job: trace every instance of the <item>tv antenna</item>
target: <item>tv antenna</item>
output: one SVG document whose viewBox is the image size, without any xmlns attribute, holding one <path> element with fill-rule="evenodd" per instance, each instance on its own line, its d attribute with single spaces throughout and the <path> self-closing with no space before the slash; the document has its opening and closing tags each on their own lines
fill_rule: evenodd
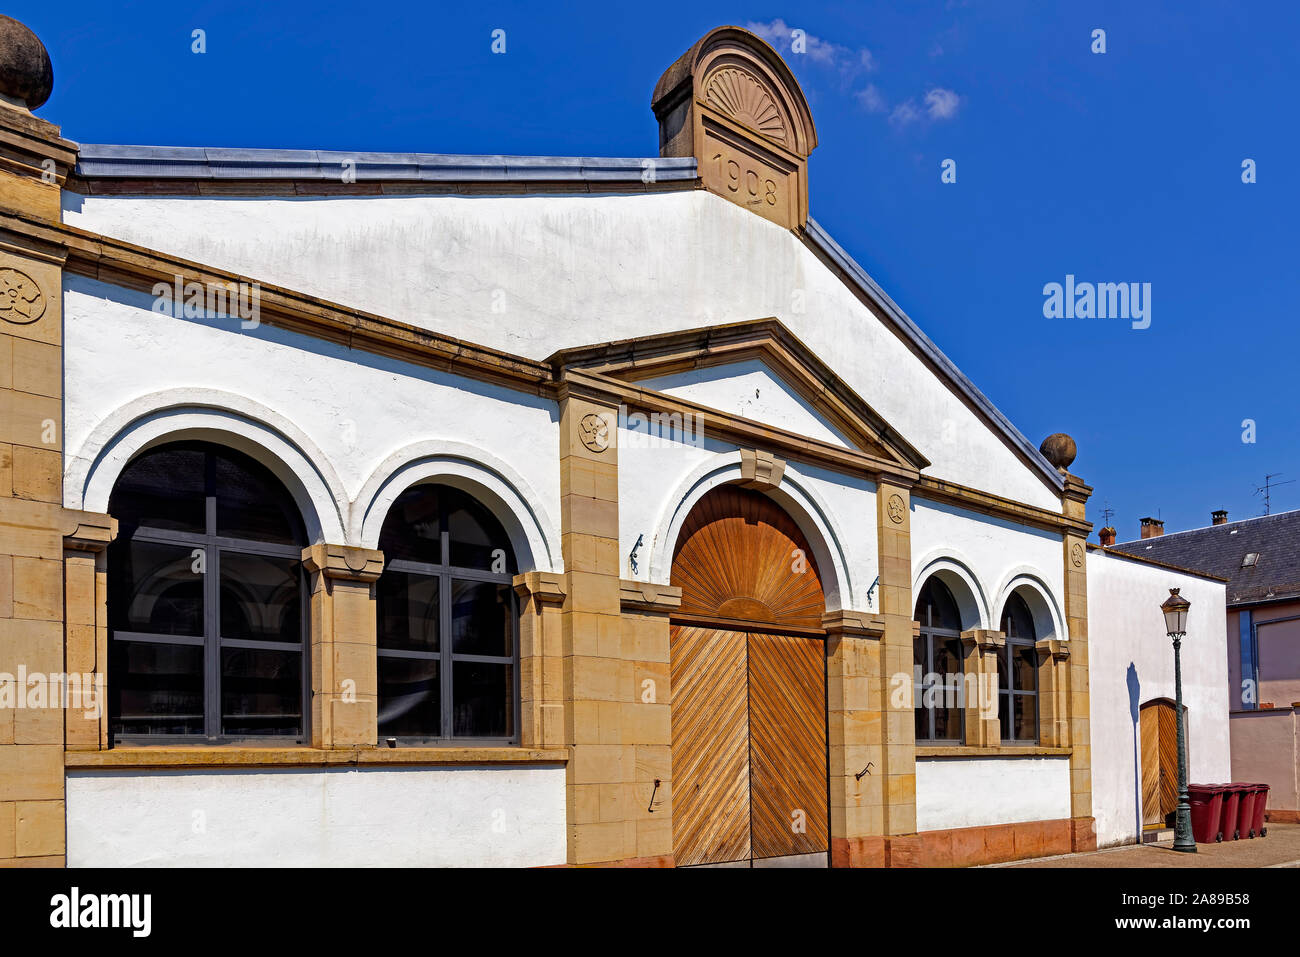
<svg viewBox="0 0 1300 957">
<path fill-rule="evenodd" d="M 1112 519 L 1115 512 L 1107 499 L 1105 506 L 1102 510 L 1103 523 L 1103 527 L 1112 527 Z"/>
<path fill-rule="evenodd" d="M 1266 474 L 1264 485 L 1255 487 L 1255 494 L 1262 495 L 1264 506 L 1264 515 L 1269 515 L 1271 506 L 1271 489 L 1281 485 L 1292 484 L 1297 480 L 1288 480 L 1284 482 L 1272 483 L 1271 479 L 1279 476 L 1285 473 Z"/>
</svg>

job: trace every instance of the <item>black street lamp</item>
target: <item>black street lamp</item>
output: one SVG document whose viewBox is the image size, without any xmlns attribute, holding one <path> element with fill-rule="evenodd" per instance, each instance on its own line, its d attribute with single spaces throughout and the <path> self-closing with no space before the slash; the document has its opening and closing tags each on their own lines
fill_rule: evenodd
<svg viewBox="0 0 1300 957">
<path fill-rule="evenodd" d="M 1197 849 L 1192 832 L 1188 787 L 1180 654 L 1181 642 L 1186 633 L 1186 624 L 1190 602 L 1179 594 L 1180 589 L 1172 588 L 1168 599 L 1161 606 L 1168 635 L 1172 640 L 1174 647 L 1178 765 L 1178 802 L 1176 810 L 1175 838 L 1173 846 L 1174 851 L 1195 853 Z"/>
</svg>

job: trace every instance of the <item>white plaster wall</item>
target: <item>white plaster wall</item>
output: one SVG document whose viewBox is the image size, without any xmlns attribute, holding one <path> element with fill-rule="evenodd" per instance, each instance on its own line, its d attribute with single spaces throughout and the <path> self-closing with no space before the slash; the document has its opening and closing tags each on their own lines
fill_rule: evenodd
<svg viewBox="0 0 1300 957">
<path fill-rule="evenodd" d="M 773 425 L 812 438 L 846 447 L 854 447 L 853 443 L 834 427 L 801 396 L 783 382 L 760 360 L 751 359 L 720 366 L 713 366 L 641 381 L 639 385 L 709 407 Z"/>
<path fill-rule="evenodd" d="M 1089 669 L 1090 680 L 1093 810 L 1100 845 L 1137 841 L 1141 829 L 1140 744 L 1138 733 L 1139 705 L 1157 698 L 1175 699 L 1173 650 L 1159 608 L 1174 586 L 1191 602 L 1187 635 L 1182 644 L 1183 703 L 1187 706 L 1189 775 L 1190 783 L 1218 783 L 1231 779 L 1225 593 L 1224 584 L 1092 550 L 1088 553 Z"/>
<path fill-rule="evenodd" d="M 917 759 L 916 767 L 917 830 L 922 831 L 1047 820 L 1059 820 L 1071 817 L 1069 758 L 1049 757 Z"/>
<path fill-rule="evenodd" d="M 561 348 L 729 322 L 777 317 L 933 463 L 933 475 L 1045 508 L 1059 508 L 1059 499 L 1042 478 L 1028 467 L 791 233 L 703 190 L 624 196 L 261 198 L 65 196 L 64 222 L 525 356 L 541 359 Z"/>
<path fill-rule="evenodd" d="M 1019 582 L 1040 582 L 1046 603 L 1050 606 L 1057 639 L 1069 638 L 1064 625 L 1062 536 L 919 497 L 912 495 L 911 538 L 914 587 L 919 585 L 937 560 L 955 564 L 966 570 L 974 586 L 979 622 L 963 621 L 963 627 L 998 629 L 1005 595 Z M 1045 623 L 1038 627 L 1044 633 Z"/>
<path fill-rule="evenodd" d="M 312 468 L 335 478 L 338 485 L 319 494 L 336 498 L 347 544 L 360 544 L 362 521 L 376 489 L 376 477 L 415 457 L 434 455 L 477 462 L 518 492 L 550 554 L 533 555 L 536 568 L 559 570 L 558 414 L 554 403 L 528 394 L 364 353 L 264 325 L 247 330 L 231 319 L 179 319 L 151 311 L 152 297 L 69 274 L 64 286 L 65 444 L 68 454 L 65 505 L 86 508 L 84 477 L 98 468 L 115 472 L 123 463 L 97 459 L 103 424 L 122 408 L 150 409 L 150 402 L 167 403 L 212 393 L 224 408 L 230 402 L 258 410 L 274 430 L 292 432 L 288 440 Z"/>
<path fill-rule="evenodd" d="M 67 779 L 67 859 L 70 867 L 190 866 L 257 867 L 545 866 L 565 862 L 565 770 L 559 766 L 519 768 L 359 768 L 127 772 L 119 771 L 69 772 Z"/>
</svg>

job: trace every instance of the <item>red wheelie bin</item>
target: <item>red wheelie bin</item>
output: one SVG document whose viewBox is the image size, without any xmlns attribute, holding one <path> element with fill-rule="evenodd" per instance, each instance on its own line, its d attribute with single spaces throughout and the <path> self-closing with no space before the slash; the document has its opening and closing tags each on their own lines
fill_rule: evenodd
<svg viewBox="0 0 1300 957">
<path fill-rule="evenodd" d="M 1223 841 L 1222 818 L 1224 790 L 1222 785 L 1204 785 L 1190 784 L 1188 788 L 1192 827 L 1194 839 L 1197 843 L 1210 843 Z"/>
<path fill-rule="evenodd" d="M 1240 791 L 1239 811 L 1236 825 L 1239 839 L 1254 838 L 1253 822 L 1256 791 L 1254 785 L 1241 782 L 1234 782 L 1232 786 Z"/>
<path fill-rule="evenodd" d="M 1267 801 L 1270 785 L 1261 783 L 1255 785 L 1255 802 L 1252 819 L 1252 830 L 1256 836 L 1263 836 L 1267 834 L 1265 819 Z"/>
<path fill-rule="evenodd" d="M 1221 829 L 1225 840 L 1235 840 L 1239 838 L 1238 827 L 1239 811 L 1241 792 L 1238 786 L 1234 784 L 1224 784 L 1219 786 L 1223 789 L 1223 802 L 1221 820 Z"/>
</svg>

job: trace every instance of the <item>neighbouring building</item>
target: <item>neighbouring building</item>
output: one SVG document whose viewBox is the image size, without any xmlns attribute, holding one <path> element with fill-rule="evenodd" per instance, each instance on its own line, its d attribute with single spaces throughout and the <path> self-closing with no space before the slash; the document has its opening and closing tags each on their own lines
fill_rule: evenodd
<svg viewBox="0 0 1300 957">
<path fill-rule="evenodd" d="M 1157 606 L 1176 587 L 1193 600 L 1194 635 L 1183 662 L 1194 778 L 1224 779 L 1229 765 L 1221 580 L 1087 547 L 1089 486 L 1069 469 L 1076 451 L 1066 435 L 1032 446 L 809 215 L 807 159 L 818 139 L 804 95 L 778 53 L 744 29 L 712 30 L 667 69 L 653 91 L 659 156 L 604 159 L 78 145 L 32 111 L 47 99 L 53 78 L 44 46 L 19 23 L 0 19 L 0 339 L 4 360 L 0 518 L 0 669 L 48 692 L 4 711 L 0 734 L 0 858 L 14 864 L 418 865 L 695 864 L 940 865 L 1003 861 L 1140 838 L 1139 707 L 1172 696 L 1172 662 Z M 1044 400 L 1071 384 L 1068 366 L 1044 382 Z"/>
<path fill-rule="evenodd" d="M 1230 522 L 1225 510 L 1213 511 L 1210 526 L 1166 535 L 1159 520 L 1143 519 L 1143 538 L 1113 546 L 1126 553 L 1201 569 L 1226 579 L 1226 654 L 1233 780 L 1269 783 L 1269 820 L 1295 822 L 1300 819 L 1300 509 Z"/>
</svg>

